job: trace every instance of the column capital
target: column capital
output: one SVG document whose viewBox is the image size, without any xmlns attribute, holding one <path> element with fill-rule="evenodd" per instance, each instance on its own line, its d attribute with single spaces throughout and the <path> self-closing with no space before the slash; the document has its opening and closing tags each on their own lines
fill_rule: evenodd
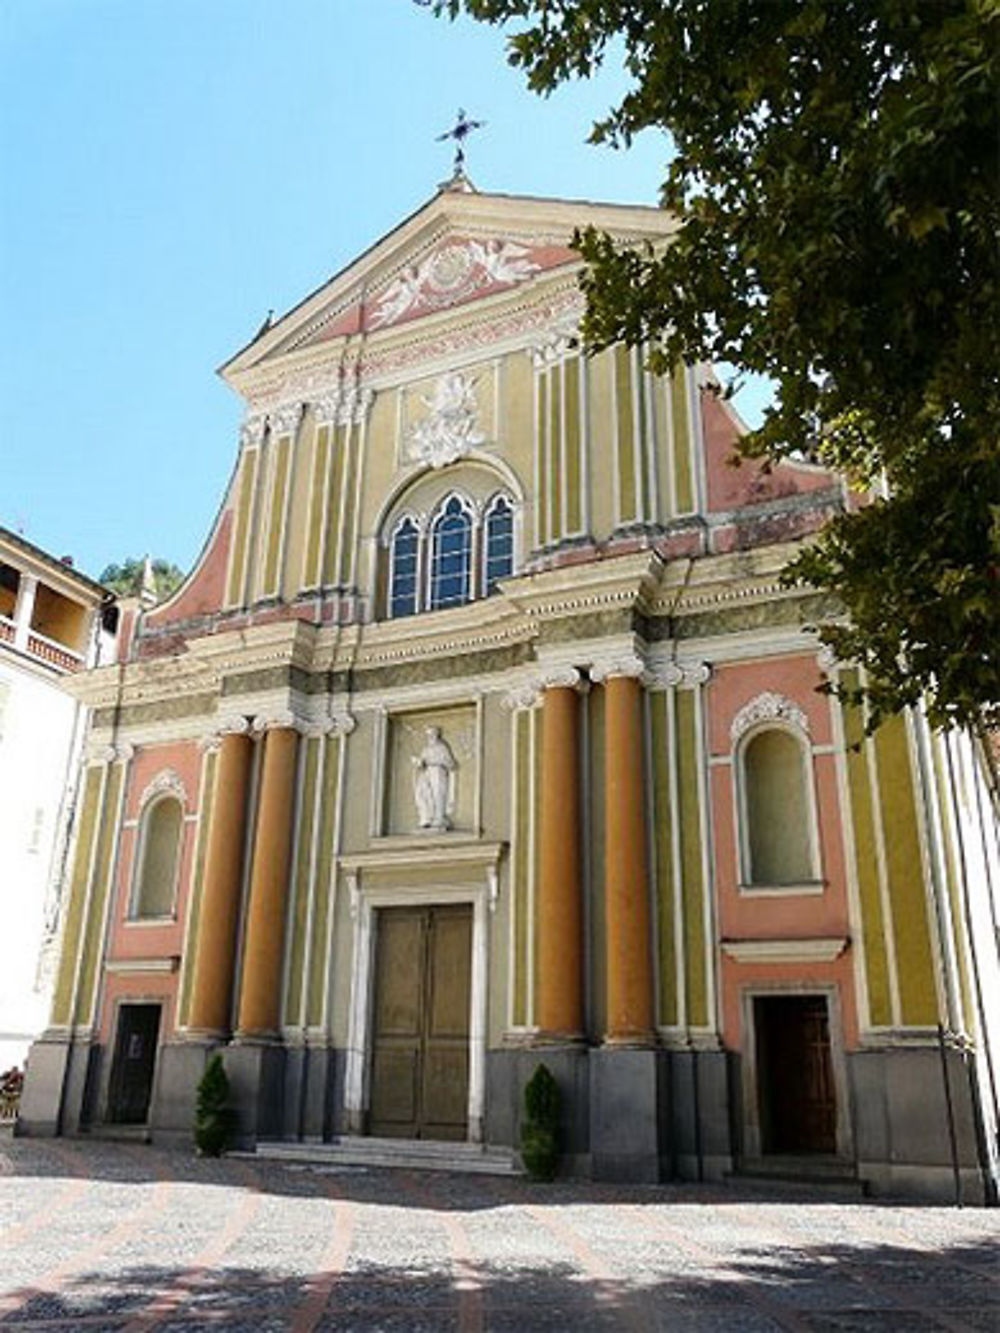
<svg viewBox="0 0 1000 1333">
<path fill-rule="evenodd" d="M 539 675 L 539 685 L 541 689 L 563 688 L 580 689 L 584 682 L 581 672 L 576 667 L 565 665 L 543 667 Z"/>
<path fill-rule="evenodd" d="M 229 735 L 248 735 L 250 730 L 250 720 L 247 716 L 233 714 L 224 718 L 216 726 L 215 733 L 219 738 Z"/>
<path fill-rule="evenodd" d="M 251 728 L 254 733 L 260 734 L 275 730 L 298 730 L 303 729 L 303 725 L 292 710 L 282 709 L 273 712 L 259 714 L 254 717 Z"/>
<path fill-rule="evenodd" d="M 599 659 L 590 667 L 590 678 L 594 683 L 601 684 L 612 678 L 630 678 L 639 680 L 640 684 L 649 685 L 654 679 L 644 659 L 636 652 L 628 651 Z"/>
</svg>

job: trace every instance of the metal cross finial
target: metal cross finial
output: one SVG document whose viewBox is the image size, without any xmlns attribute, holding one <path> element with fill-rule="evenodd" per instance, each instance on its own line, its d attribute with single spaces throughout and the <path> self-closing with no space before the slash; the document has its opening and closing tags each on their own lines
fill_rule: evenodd
<svg viewBox="0 0 1000 1333">
<path fill-rule="evenodd" d="M 463 174 L 465 160 L 464 145 L 465 140 L 471 132 L 484 126 L 487 122 L 469 120 L 464 109 L 459 108 L 455 126 L 449 131 L 436 137 L 437 142 L 454 140 L 456 147 L 454 162 L 454 175 L 458 176 Z"/>
</svg>

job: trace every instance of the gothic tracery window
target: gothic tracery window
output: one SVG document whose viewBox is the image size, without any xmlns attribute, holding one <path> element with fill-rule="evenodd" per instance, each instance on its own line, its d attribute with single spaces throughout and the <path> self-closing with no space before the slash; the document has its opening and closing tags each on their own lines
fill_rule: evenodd
<svg viewBox="0 0 1000 1333">
<path fill-rule="evenodd" d="M 510 576 L 513 571 L 513 509 L 508 499 L 502 494 L 495 498 L 486 511 L 485 526 L 484 591 L 487 596 L 491 594 L 500 580 Z"/>
<path fill-rule="evenodd" d="M 513 575 L 515 564 L 515 505 L 507 491 L 498 491 L 484 501 L 471 499 L 454 489 L 423 513 L 410 507 L 391 522 L 384 540 L 388 559 L 385 607 L 390 618 L 406 617 L 422 611 L 454 607 L 495 592 L 500 581 Z"/>
<path fill-rule="evenodd" d="M 398 617 L 414 614 L 418 607 L 419 569 L 419 551 L 420 537 L 418 527 L 412 517 L 406 516 L 397 526 L 393 535 L 391 545 L 389 605 L 391 616 Z"/>
<path fill-rule="evenodd" d="M 472 554 L 472 517 L 457 496 L 451 496 L 431 524 L 431 553 L 429 595 L 428 601 L 431 609 L 463 604 L 470 600 L 470 581 Z"/>
</svg>

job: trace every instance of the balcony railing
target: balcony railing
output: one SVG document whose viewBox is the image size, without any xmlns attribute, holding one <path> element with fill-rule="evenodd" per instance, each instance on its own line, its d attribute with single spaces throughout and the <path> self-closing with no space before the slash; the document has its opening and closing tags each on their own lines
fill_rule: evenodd
<svg viewBox="0 0 1000 1333">
<path fill-rule="evenodd" d="M 0 642 L 13 642 L 15 637 L 16 629 L 15 622 L 8 617 L 0 615 Z"/>
<path fill-rule="evenodd" d="M 28 653 L 67 671 L 76 671 L 83 665 L 84 659 L 82 655 L 34 631 L 30 631 L 28 637 Z"/>
</svg>

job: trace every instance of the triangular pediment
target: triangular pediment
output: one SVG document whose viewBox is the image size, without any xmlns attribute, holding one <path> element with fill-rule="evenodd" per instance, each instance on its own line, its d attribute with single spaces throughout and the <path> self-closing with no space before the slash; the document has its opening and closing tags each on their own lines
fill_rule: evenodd
<svg viewBox="0 0 1000 1333">
<path fill-rule="evenodd" d="M 570 244 L 574 229 L 592 224 L 624 239 L 662 236 L 671 229 L 669 217 L 658 209 L 480 194 L 474 191 L 443 188 L 425 205 L 257 337 L 222 368 L 221 373 L 232 382 L 267 362 L 343 339 L 381 333 L 527 285 L 559 270 L 571 271 L 580 261 Z"/>
</svg>

